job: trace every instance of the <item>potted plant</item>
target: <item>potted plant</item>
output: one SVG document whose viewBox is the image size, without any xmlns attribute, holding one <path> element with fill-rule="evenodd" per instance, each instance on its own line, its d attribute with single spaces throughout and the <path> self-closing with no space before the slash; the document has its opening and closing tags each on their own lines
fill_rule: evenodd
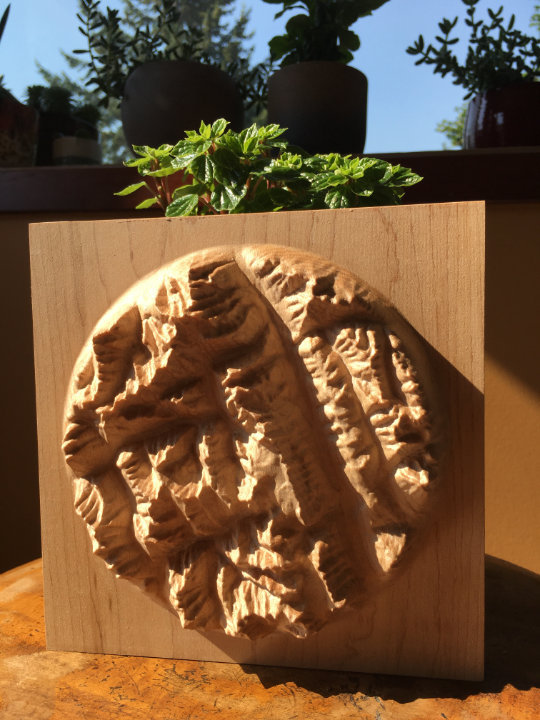
<svg viewBox="0 0 540 720">
<path fill-rule="evenodd" d="M 134 35 L 124 28 L 118 10 L 108 8 L 102 13 L 99 0 L 81 0 L 80 29 L 87 40 L 87 48 L 75 52 L 88 54 L 88 84 L 94 86 L 102 95 L 104 106 L 113 98 L 120 100 L 124 134 L 129 145 L 159 145 L 173 142 L 189 127 L 198 126 L 201 120 L 211 121 L 216 117 L 225 116 L 237 130 L 242 126 L 243 98 L 249 98 L 255 81 L 263 74 L 263 65 L 249 69 L 249 63 L 241 59 L 229 68 L 217 67 L 204 52 L 202 30 L 184 25 L 175 0 L 157 0 L 153 8 L 155 20 L 152 26 L 139 27 Z M 235 78 L 231 77 L 229 70 L 235 71 Z"/>
<path fill-rule="evenodd" d="M 134 150 L 139 157 L 125 164 L 137 169 L 143 180 L 133 184 L 116 194 L 127 195 L 145 189 L 151 196 L 138 204 L 138 210 L 158 205 L 169 218 L 178 216 L 278 211 L 282 210 L 329 209 L 399 204 L 405 190 L 422 179 L 407 168 L 373 158 L 361 158 L 337 154 L 315 155 L 289 148 L 287 142 L 282 140 L 284 129 L 275 124 L 259 127 L 255 124 L 238 133 L 227 129 L 227 120 L 219 119 L 211 125 L 201 123 L 199 131 L 188 131 L 185 138 L 174 145 L 163 145 L 158 148 L 137 145 Z"/>
<path fill-rule="evenodd" d="M 3 76 L 0 76 L 0 167 L 26 166 L 33 165 L 36 148 L 36 143 L 38 116 L 35 110 L 20 103 L 7 89 L 4 85 Z M 10 12 L 10 4 L 5 9 L 0 20 L 0 41 L 4 32 Z"/>
<path fill-rule="evenodd" d="M 360 44 L 359 36 L 350 28 L 358 19 L 369 15 L 388 0 L 263 0 L 269 3 L 283 5 L 276 18 L 296 8 L 301 8 L 305 11 L 292 16 L 287 22 L 284 35 L 273 37 L 269 44 L 271 59 L 281 63 L 280 69 L 269 78 L 268 93 L 268 120 L 288 128 L 287 135 L 288 140 L 312 152 L 348 152 L 361 153 L 364 147 L 366 130 L 367 81 L 364 74 L 348 65 Z"/>
<path fill-rule="evenodd" d="M 458 21 L 457 17 L 452 20 L 445 18 L 439 23 L 440 35 L 436 36 L 437 45 L 426 44 L 422 35 L 406 50 L 409 54 L 419 56 L 416 64 L 432 65 L 434 72 L 445 76 L 449 73 L 454 79 L 454 84 L 462 86 L 466 92 L 464 99 L 471 98 L 466 115 L 464 131 L 464 148 L 504 146 L 523 146 L 540 144 L 540 85 L 537 81 L 540 75 L 540 38 L 526 35 L 514 27 L 515 18 L 513 14 L 505 26 L 502 5 L 496 12 L 488 8 L 489 22 L 476 18 L 476 11 L 479 0 L 461 0 L 467 8 L 465 24 L 471 29 L 467 53 L 463 62 L 458 59 L 453 49 L 460 39 L 450 36 Z"/>
<path fill-rule="evenodd" d="M 99 164 L 101 157 L 98 128 L 99 109 L 92 105 L 74 103 L 70 91 L 62 87 L 52 85 L 48 88 L 39 84 L 27 87 L 27 103 L 39 112 L 39 129 L 36 165 L 69 164 Z"/>
</svg>

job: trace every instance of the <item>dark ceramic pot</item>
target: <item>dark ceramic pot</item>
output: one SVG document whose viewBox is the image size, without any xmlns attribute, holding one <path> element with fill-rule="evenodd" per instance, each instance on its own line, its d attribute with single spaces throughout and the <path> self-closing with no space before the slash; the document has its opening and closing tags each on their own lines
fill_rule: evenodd
<svg viewBox="0 0 540 720">
<path fill-rule="evenodd" d="M 285 137 L 293 144 L 298 145 L 312 153 L 338 152 L 343 153 L 361 153 L 364 147 L 366 131 L 367 79 L 363 73 L 356 69 L 339 62 L 314 61 L 288 65 L 280 69 L 269 78 L 268 89 L 268 121 L 288 128 Z"/>
<path fill-rule="evenodd" d="M 470 101 L 467 111 L 464 130 L 464 148 L 469 149 L 508 146 L 531 146 L 540 145 L 540 83 L 520 83 L 480 93 Z"/>
<path fill-rule="evenodd" d="M 153 61 L 136 68 L 127 78 L 121 108 L 124 133 L 128 144 L 158 146 L 165 143 L 173 144 L 183 137 L 186 130 L 198 129 L 201 122 L 211 123 L 220 117 L 229 120 L 233 129 L 241 130 L 243 117 L 241 97 L 232 78 L 218 68 L 189 61 Z"/>
<path fill-rule="evenodd" d="M 37 144 L 38 114 L 34 108 L 24 105 L 18 101 L 5 89 L 0 88 L 0 167 L 10 167 L 29 166 L 34 164 Z"/>
</svg>

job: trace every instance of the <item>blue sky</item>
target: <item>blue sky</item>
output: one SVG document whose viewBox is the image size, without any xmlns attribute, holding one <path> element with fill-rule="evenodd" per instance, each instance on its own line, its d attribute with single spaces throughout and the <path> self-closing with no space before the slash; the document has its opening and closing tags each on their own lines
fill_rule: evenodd
<svg viewBox="0 0 540 720">
<path fill-rule="evenodd" d="M 361 39 L 361 46 L 351 64 L 365 73 L 369 81 L 368 104 L 368 126 L 365 152 L 371 153 L 419 151 L 441 149 L 445 138 L 434 130 L 440 119 L 454 117 L 454 108 L 461 103 L 463 95 L 461 88 L 454 86 L 450 79 L 434 75 L 428 66 L 414 66 L 414 58 L 406 54 L 405 49 L 421 32 L 427 40 L 436 34 L 438 21 L 444 17 L 464 16 L 464 8 L 460 0 L 390 0 L 370 17 L 361 19 L 354 27 Z M 77 29 L 77 0 L 11 0 L 11 13 L 0 47 L 0 74 L 4 75 L 6 85 L 19 99 L 23 99 L 26 86 L 41 82 L 36 67 L 36 59 L 49 70 L 60 71 L 66 69 L 59 49 L 69 51 L 82 46 L 83 40 Z M 267 54 L 267 41 L 282 30 L 284 19 L 276 21 L 272 18 L 279 6 L 268 5 L 260 0 L 242 3 L 251 10 L 251 27 L 254 32 L 254 60 L 262 60 Z M 505 0 L 505 16 L 515 13 L 517 27 L 530 32 L 529 23 L 535 4 L 535 0 Z M 487 7 L 498 8 L 502 0 L 484 0 L 480 5 L 482 17 Z M 119 0 L 104 0 L 103 6 L 119 7 Z M 0 3 L 1 12 L 8 0 Z"/>
</svg>

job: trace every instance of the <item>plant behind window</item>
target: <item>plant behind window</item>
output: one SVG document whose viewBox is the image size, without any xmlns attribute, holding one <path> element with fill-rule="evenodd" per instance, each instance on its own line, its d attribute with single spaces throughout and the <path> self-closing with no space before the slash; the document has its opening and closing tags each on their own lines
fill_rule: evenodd
<svg viewBox="0 0 540 720">
<path fill-rule="evenodd" d="M 295 15 L 289 19 L 286 25 L 286 34 L 272 38 L 269 44 L 272 60 L 281 60 L 282 65 L 306 61 L 337 61 L 348 63 L 353 59 L 353 52 L 360 47 L 359 36 L 349 28 L 359 19 L 368 15 L 389 0 L 263 0 L 269 4 L 282 5 L 283 9 L 274 15 L 276 19 L 294 9 L 304 9 L 305 13 Z"/>
<path fill-rule="evenodd" d="M 540 74 L 540 39 L 529 36 L 514 28 L 515 16 L 511 16 L 507 24 L 504 24 L 503 5 L 496 12 L 488 8 L 489 22 L 476 19 L 476 7 L 480 0 L 461 0 L 467 8 L 465 23 L 471 30 L 467 54 L 462 64 L 451 48 L 459 42 L 459 38 L 450 36 L 458 21 L 457 15 L 453 21 L 445 18 L 439 23 L 440 35 L 436 35 L 437 47 L 429 43 L 426 47 L 423 35 L 419 36 L 415 43 L 407 48 L 408 54 L 420 56 L 415 65 L 425 64 L 433 66 L 433 71 L 445 77 L 449 73 L 454 79 L 454 84 L 463 86 L 466 91 L 465 99 L 478 93 L 516 83 L 536 81 Z"/>
</svg>

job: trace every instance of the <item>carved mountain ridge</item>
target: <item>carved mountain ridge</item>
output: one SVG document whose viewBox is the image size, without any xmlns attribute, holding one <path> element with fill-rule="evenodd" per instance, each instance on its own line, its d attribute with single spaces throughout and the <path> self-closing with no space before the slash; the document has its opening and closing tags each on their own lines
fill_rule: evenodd
<svg viewBox="0 0 540 720">
<path fill-rule="evenodd" d="M 95 551 L 117 575 L 133 581 L 177 613 L 184 627 L 216 630 L 254 638 L 281 629 L 302 637 L 322 627 L 337 610 L 360 606 L 391 574 L 417 527 L 429 510 L 436 467 L 432 458 L 433 424 L 416 372 L 400 338 L 407 325 L 387 302 L 349 273 L 313 255 L 285 248 L 253 246 L 241 248 L 219 248 L 187 256 L 157 271 L 118 301 L 99 322 L 78 360 L 66 406 L 66 429 L 63 447 L 68 463 L 76 475 L 76 509 L 89 526 Z"/>
</svg>

